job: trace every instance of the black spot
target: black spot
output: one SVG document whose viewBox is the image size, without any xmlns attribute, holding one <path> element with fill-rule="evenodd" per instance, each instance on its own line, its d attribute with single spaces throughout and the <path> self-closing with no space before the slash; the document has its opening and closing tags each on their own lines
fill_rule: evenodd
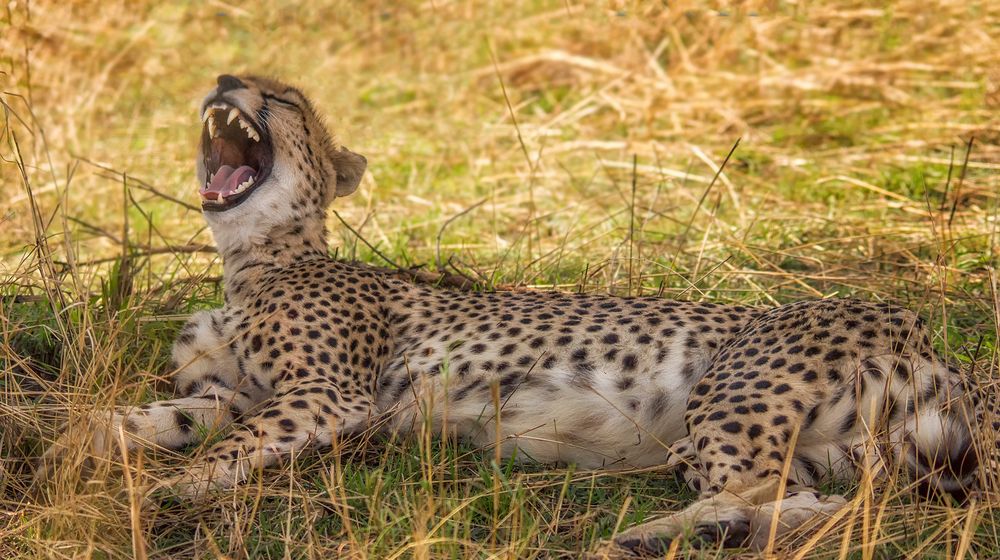
<svg viewBox="0 0 1000 560">
<path fill-rule="evenodd" d="M 182 432 L 186 433 L 190 432 L 193 423 L 191 418 L 184 412 L 180 410 L 175 410 L 174 415 L 176 423 L 178 427 Z M 136 430 L 128 430 L 133 432 Z"/>
<path fill-rule="evenodd" d="M 708 416 L 708 421 L 716 421 L 724 419 L 729 415 L 724 411 L 717 411 Z"/>
<path fill-rule="evenodd" d="M 623 357 L 623 367 L 627 370 L 631 371 L 636 369 L 638 362 L 636 356 L 632 354 L 628 354 Z"/>
<path fill-rule="evenodd" d="M 732 434 L 739 434 L 742 430 L 742 425 L 738 422 L 729 422 L 722 425 L 721 428 L 725 431 Z"/>
<path fill-rule="evenodd" d="M 824 361 L 830 362 L 838 360 L 844 357 L 845 353 L 838 349 L 833 349 L 827 353 L 824 357 Z"/>
</svg>

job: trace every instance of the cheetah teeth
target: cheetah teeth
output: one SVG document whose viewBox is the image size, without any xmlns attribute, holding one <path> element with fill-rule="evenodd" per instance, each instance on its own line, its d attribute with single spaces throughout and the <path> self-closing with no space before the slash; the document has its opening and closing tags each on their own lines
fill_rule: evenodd
<svg viewBox="0 0 1000 560">
<path fill-rule="evenodd" d="M 216 116 L 219 112 L 226 114 L 226 126 L 231 125 L 233 121 L 238 120 L 238 125 L 244 132 L 248 138 L 256 142 L 260 142 L 261 138 L 259 134 L 250 122 L 245 119 L 239 109 L 225 104 L 215 103 L 208 107 L 202 117 L 203 122 L 206 123 L 209 130 L 210 138 L 216 138 L 219 134 L 219 128 L 216 122 Z"/>
<path fill-rule="evenodd" d="M 251 177 L 245 181 L 238 186 L 234 192 L 230 196 L 244 192 L 248 188 L 254 183 L 254 177 Z"/>
<path fill-rule="evenodd" d="M 260 137 L 254 128 L 246 121 L 245 121 L 241 115 L 239 118 L 239 126 L 244 129 L 248 137 L 256 142 L 260 142 Z"/>
<path fill-rule="evenodd" d="M 248 189 L 249 187 L 253 185 L 255 181 L 255 177 L 250 177 L 245 181 L 238 186 L 235 190 L 229 193 L 221 195 L 223 199 L 229 198 L 242 193 Z M 208 179 L 205 183 L 206 188 L 211 184 L 214 177 L 215 173 L 210 173 Z"/>
</svg>

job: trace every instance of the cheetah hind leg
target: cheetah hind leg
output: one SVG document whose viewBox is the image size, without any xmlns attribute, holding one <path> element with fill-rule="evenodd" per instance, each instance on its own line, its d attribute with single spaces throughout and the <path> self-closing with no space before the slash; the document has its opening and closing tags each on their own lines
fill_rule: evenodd
<svg viewBox="0 0 1000 560">
<path fill-rule="evenodd" d="M 822 522 L 843 508 L 846 502 L 841 496 L 824 495 L 807 488 L 788 488 L 782 501 L 773 500 L 777 492 L 777 482 L 768 482 L 737 494 L 727 491 L 701 499 L 682 511 L 629 529 L 615 537 L 614 542 L 619 551 L 634 555 L 661 555 L 668 550 L 672 541 L 679 538 L 688 538 L 692 546 L 700 548 L 705 546 L 744 547 L 759 551 L 764 549 L 770 540 L 772 523 L 776 518 L 775 540 L 813 521 Z"/>
</svg>

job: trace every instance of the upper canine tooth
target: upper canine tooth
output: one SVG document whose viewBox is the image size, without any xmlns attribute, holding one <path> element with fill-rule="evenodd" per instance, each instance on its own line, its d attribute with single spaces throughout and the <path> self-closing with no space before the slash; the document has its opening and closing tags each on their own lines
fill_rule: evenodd
<svg viewBox="0 0 1000 560">
<path fill-rule="evenodd" d="M 227 125 L 229 124 L 235 119 L 239 116 L 239 110 L 236 108 L 232 108 L 229 113 L 228 116 L 226 123 Z"/>
<path fill-rule="evenodd" d="M 206 109 L 202 116 L 202 121 L 205 122 L 212 116 L 213 112 L 210 108 Z"/>
</svg>

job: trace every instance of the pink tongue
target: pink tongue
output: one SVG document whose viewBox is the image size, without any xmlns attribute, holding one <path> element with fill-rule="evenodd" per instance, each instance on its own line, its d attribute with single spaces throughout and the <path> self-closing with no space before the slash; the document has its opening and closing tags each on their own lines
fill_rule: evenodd
<svg viewBox="0 0 1000 560">
<path fill-rule="evenodd" d="M 254 169 L 248 166 L 241 166 L 234 170 L 231 166 L 222 165 L 213 177 L 209 184 L 201 188 L 200 192 L 203 199 L 218 201 L 220 198 L 224 198 L 233 194 L 240 185 L 256 173 Z"/>
</svg>

